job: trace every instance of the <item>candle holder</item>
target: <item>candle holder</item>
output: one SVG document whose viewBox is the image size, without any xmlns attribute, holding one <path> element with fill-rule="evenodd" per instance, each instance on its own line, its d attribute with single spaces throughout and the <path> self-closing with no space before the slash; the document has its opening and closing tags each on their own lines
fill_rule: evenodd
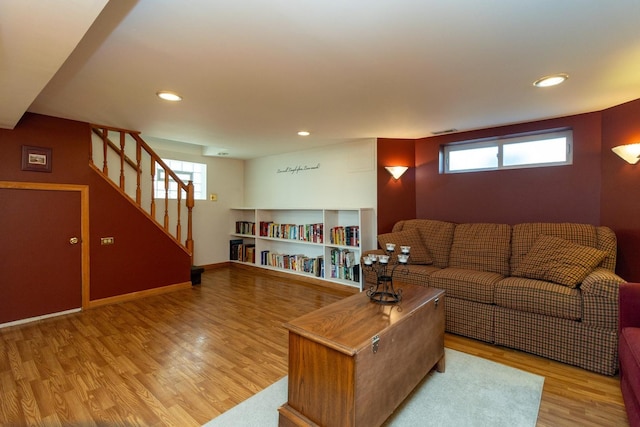
<svg viewBox="0 0 640 427">
<path fill-rule="evenodd" d="M 397 262 L 390 265 L 390 261 L 392 260 L 396 245 L 392 243 L 387 243 L 385 249 L 386 254 L 382 255 L 370 254 L 363 258 L 364 268 L 375 272 L 377 280 L 375 287 L 373 284 L 366 292 L 367 296 L 373 301 L 380 304 L 394 304 L 400 302 L 402 298 L 402 289 L 395 290 L 393 283 L 393 278 L 397 268 L 406 266 L 409 259 L 410 246 L 401 246 L 401 252 L 397 256 Z M 407 270 L 402 271 L 406 274 Z"/>
</svg>

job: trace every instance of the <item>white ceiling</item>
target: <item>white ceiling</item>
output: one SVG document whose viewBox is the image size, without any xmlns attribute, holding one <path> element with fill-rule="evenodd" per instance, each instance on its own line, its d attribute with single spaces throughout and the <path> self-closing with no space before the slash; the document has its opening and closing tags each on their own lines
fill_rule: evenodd
<svg viewBox="0 0 640 427">
<path fill-rule="evenodd" d="M 0 5 L 0 100 L 0 127 L 13 128 L 25 111 L 141 131 L 146 141 L 171 140 L 212 147 L 210 152 L 226 152 L 233 158 L 252 158 L 356 139 L 377 137 L 419 138 L 444 129 L 468 130 L 599 110 L 640 98 L 640 0 L 241 0 L 110 0 L 96 19 L 106 0 L 1 0 Z M 569 81 L 555 88 L 538 89 L 531 86 L 536 77 L 559 72 L 569 73 Z M 183 95 L 183 102 L 172 104 L 159 100 L 154 94 L 163 88 Z M 313 132 L 308 138 L 295 135 L 301 128 Z"/>
</svg>

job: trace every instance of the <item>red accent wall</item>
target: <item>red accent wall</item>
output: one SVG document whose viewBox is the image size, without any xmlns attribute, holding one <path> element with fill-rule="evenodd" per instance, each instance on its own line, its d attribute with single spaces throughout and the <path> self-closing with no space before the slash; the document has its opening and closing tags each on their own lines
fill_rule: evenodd
<svg viewBox="0 0 640 427">
<path fill-rule="evenodd" d="M 13 130 L 0 129 L 0 180 L 7 181 L 82 184 L 87 182 L 89 170 L 88 166 L 90 129 L 88 124 L 46 116 L 26 113 Z M 52 148 L 52 173 L 21 170 L 21 161 L 22 145 Z"/>
<path fill-rule="evenodd" d="M 0 129 L 0 180 L 6 181 L 84 184 L 89 186 L 90 218 L 90 283 L 92 300 L 190 281 L 190 257 L 180 248 L 161 229 L 150 223 L 140 211 L 120 195 L 89 166 L 90 125 L 86 123 L 27 113 L 13 130 Z M 21 171 L 21 145 L 30 145 L 52 148 L 52 173 Z M 111 246 L 100 246 L 100 237 L 115 237 L 115 244 Z"/>
<path fill-rule="evenodd" d="M 602 223 L 611 227 L 616 233 L 618 240 L 618 262 L 617 273 L 628 281 L 640 282 L 640 163 L 632 165 L 624 161 L 612 152 L 611 148 L 618 145 L 640 142 L 640 99 L 602 111 L 602 174 L 601 211 Z"/>
<path fill-rule="evenodd" d="M 91 300 L 145 290 L 166 285 L 186 282 L 190 280 L 190 257 L 168 236 L 153 223 L 96 172 L 92 170 L 90 180 L 91 256 Z M 115 245 L 101 245 L 100 237 L 114 237 Z"/>
<path fill-rule="evenodd" d="M 460 222 L 495 222 L 512 224 L 531 221 L 599 223 L 600 159 L 600 137 L 601 129 L 600 114 L 592 113 L 555 119 L 460 133 L 421 139 L 416 141 L 417 182 L 416 187 L 417 217 Z M 500 135 L 508 135 L 557 128 L 573 128 L 573 165 L 453 174 L 440 173 L 440 150 L 442 145 L 451 142 L 483 138 Z"/>
<path fill-rule="evenodd" d="M 415 193 L 403 188 L 396 192 L 386 181 L 388 174 L 381 166 L 391 164 L 396 140 L 378 139 L 378 214 L 379 232 L 386 232 L 398 219 L 415 218 L 427 218 L 458 222 L 497 222 L 513 224 L 521 222 L 579 222 L 612 227 L 618 238 L 618 260 L 617 273 L 628 281 L 640 282 L 640 164 L 629 165 L 610 151 L 613 146 L 640 141 L 640 99 L 602 111 L 427 138 L 415 139 Z M 522 133 L 557 128 L 573 128 L 573 166 L 564 166 L 445 175 L 440 173 L 440 147 L 451 142 Z M 415 215 L 410 215 L 410 210 L 403 208 L 415 202 Z M 385 199 L 393 202 L 385 205 Z"/>
<path fill-rule="evenodd" d="M 415 163 L 415 141 L 403 139 L 379 139 L 377 146 L 377 162 L 378 204 L 377 208 L 378 216 L 378 234 L 389 233 L 396 222 L 403 219 L 416 217 L 416 172 L 414 167 Z M 384 168 L 387 166 L 409 166 L 408 170 L 396 181 Z"/>
</svg>

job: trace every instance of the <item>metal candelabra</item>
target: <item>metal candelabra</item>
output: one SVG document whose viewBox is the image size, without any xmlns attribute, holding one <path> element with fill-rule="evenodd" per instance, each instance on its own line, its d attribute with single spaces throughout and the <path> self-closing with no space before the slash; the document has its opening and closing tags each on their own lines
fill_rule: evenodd
<svg viewBox="0 0 640 427">
<path fill-rule="evenodd" d="M 402 289 L 395 290 L 393 283 L 393 277 L 398 267 L 405 267 L 408 263 L 410 248 L 409 246 L 401 246 L 401 252 L 398 256 L 397 263 L 393 258 L 396 245 L 391 242 L 385 246 L 386 255 L 369 254 L 363 260 L 364 264 L 364 268 L 373 271 L 376 275 L 376 286 L 372 285 L 366 292 L 370 299 L 375 302 L 381 304 L 394 304 L 400 302 L 402 298 Z M 406 275 L 406 268 L 404 272 Z"/>
</svg>

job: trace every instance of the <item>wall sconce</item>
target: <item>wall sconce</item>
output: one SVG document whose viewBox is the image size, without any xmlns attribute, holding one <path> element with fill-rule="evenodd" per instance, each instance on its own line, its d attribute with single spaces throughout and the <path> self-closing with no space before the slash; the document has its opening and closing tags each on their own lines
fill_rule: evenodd
<svg viewBox="0 0 640 427">
<path fill-rule="evenodd" d="M 632 144 L 622 145 L 611 148 L 613 152 L 626 161 L 631 164 L 636 164 L 640 159 L 640 143 L 634 143 Z"/>
<path fill-rule="evenodd" d="M 404 166 L 388 166 L 384 168 L 392 175 L 395 180 L 399 179 L 408 169 L 408 167 Z"/>
</svg>

